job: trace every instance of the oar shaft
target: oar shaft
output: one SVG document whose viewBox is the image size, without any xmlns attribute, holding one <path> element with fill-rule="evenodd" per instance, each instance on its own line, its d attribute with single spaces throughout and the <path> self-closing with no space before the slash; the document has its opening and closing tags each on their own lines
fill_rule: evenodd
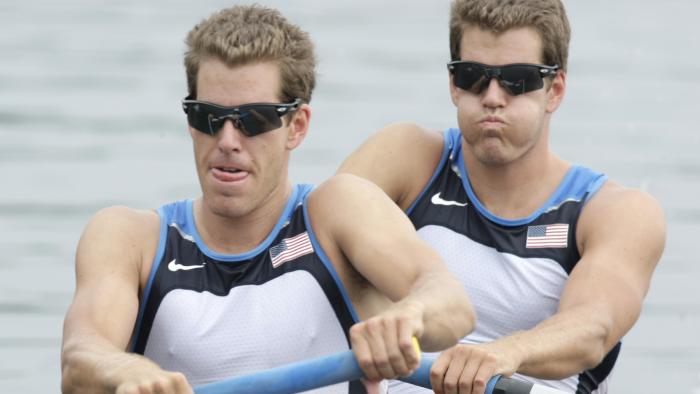
<svg viewBox="0 0 700 394">
<path fill-rule="evenodd" d="M 301 392 L 342 382 L 363 378 L 363 373 L 356 360 L 352 351 L 348 351 L 301 362 L 294 363 L 248 375 L 244 375 L 205 385 L 195 388 L 195 393 L 200 394 L 257 394 L 261 393 L 276 394 L 285 394 Z"/>
<path fill-rule="evenodd" d="M 274 394 L 290 394 L 314 389 L 343 382 L 361 379 L 364 375 L 357 362 L 352 351 L 343 352 L 306 361 L 299 362 L 247 375 L 239 376 L 213 383 L 200 386 L 195 388 L 195 394 L 255 394 L 259 393 Z M 507 378 L 496 375 L 487 383 L 486 394 L 567 394 L 566 392 L 512 378 Z M 430 369 L 434 360 L 429 357 L 423 356 L 419 366 L 410 377 L 400 377 L 402 381 L 430 389 Z"/>
</svg>

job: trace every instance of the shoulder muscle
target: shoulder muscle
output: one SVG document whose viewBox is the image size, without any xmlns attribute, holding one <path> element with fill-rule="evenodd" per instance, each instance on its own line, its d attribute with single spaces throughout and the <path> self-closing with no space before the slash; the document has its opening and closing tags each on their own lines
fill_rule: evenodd
<svg viewBox="0 0 700 394">
<path fill-rule="evenodd" d="M 83 276 L 88 275 L 96 271 L 104 271 L 130 273 L 139 278 L 143 262 L 154 255 L 159 235 L 159 218 L 155 212 L 136 210 L 121 206 L 114 206 L 100 210 L 91 220 L 87 226 L 80 240 L 76 257 L 76 267 L 79 285 Z"/>
<path fill-rule="evenodd" d="M 351 173 L 371 181 L 379 186 L 394 201 L 403 208 L 407 208 L 429 180 L 439 161 L 443 147 L 443 138 L 441 133 L 434 131 L 430 131 L 412 123 L 396 123 L 385 127 L 371 137 L 348 157 L 339 168 L 338 173 Z"/>
</svg>

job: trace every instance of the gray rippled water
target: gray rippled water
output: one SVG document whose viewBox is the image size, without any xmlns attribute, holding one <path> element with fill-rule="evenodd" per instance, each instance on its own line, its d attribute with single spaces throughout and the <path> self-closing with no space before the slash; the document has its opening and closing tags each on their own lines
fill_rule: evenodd
<svg viewBox="0 0 700 394">
<path fill-rule="evenodd" d="M 59 393 L 61 324 L 74 287 L 73 256 L 81 231 L 92 214 L 105 205 L 120 204 L 146 208 L 199 193 L 191 149 L 178 100 L 186 93 L 181 62 L 184 35 L 196 22 L 231 1 L 31 0 L 0 3 L 0 256 L 0 393 Z M 700 233 L 700 134 L 698 130 L 700 79 L 700 35 L 695 27 L 700 3 L 693 0 L 566 1 L 573 29 L 567 99 L 554 118 L 552 146 L 561 156 L 590 166 L 627 185 L 647 190 L 661 201 L 668 218 L 668 242 L 639 322 L 624 340 L 623 351 L 611 386 L 614 393 L 672 392 L 700 394 L 700 261 L 693 246 Z M 293 157 L 293 180 L 316 183 L 329 176 L 348 153 L 380 126 L 396 120 L 411 120 L 439 129 L 456 124 L 447 91 L 447 0 L 266 1 L 309 31 L 317 44 L 320 63 L 311 134 Z"/>
</svg>

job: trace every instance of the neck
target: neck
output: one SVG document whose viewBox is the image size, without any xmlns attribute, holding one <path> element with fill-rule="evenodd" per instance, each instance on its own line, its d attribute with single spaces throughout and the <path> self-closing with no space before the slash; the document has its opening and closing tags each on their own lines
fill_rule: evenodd
<svg viewBox="0 0 700 394">
<path fill-rule="evenodd" d="M 222 254 L 239 254 L 252 250 L 265 240 L 277 223 L 286 205 L 288 199 L 291 195 L 292 187 L 290 183 L 284 183 L 270 193 L 267 199 L 261 202 L 252 210 L 240 216 L 227 215 L 218 213 L 208 208 L 202 197 L 196 200 L 193 207 L 196 226 L 200 236 L 210 249 Z"/>
<path fill-rule="evenodd" d="M 569 168 L 569 164 L 549 151 L 546 135 L 542 135 L 542 140 L 531 149 L 513 161 L 503 164 L 496 165 L 483 163 L 476 158 L 462 138 L 462 153 L 468 172 L 468 179 L 474 192 L 481 203 L 494 215 L 507 219 L 520 219 L 528 216 L 537 210 L 552 194 L 561 182 Z"/>
</svg>

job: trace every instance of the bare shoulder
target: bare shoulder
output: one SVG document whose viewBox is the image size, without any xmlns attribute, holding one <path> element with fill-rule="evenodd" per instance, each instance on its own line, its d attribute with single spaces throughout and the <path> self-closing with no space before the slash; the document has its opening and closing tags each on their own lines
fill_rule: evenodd
<svg viewBox="0 0 700 394">
<path fill-rule="evenodd" d="M 640 248 L 650 250 L 655 255 L 660 254 L 664 247 L 666 230 L 666 222 L 664 213 L 658 201 L 651 195 L 641 190 L 625 187 L 613 181 L 608 181 L 603 186 L 591 199 L 583 209 L 578 228 L 580 248 L 584 250 L 588 241 L 604 242 L 607 238 L 612 244 L 621 240 L 631 239 L 638 243 Z"/>
<path fill-rule="evenodd" d="M 395 232 L 399 229 L 406 229 L 414 232 L 413 227 L 407 217 L 389 197 L 375 184 L 367 180 L 352 174 L 337 174 L 320 185 L 310 194 L 308 207 L 314 228 L 322 232 L 334 233 L 333 239 L 348 237 L 357 238 L 357 234 L 359 228 L 376 230 L 380 228 Z"/>
<path fill-rule="evenodd" d="M 110 234 L 115 237 L 136 240 L 146 238 L 150 236 L 157 235 L 159 230 L 159 218 L 156 212 L 151 210 L 139 210 L 123 206 L 111 206 L 100 210 L 93 216 L 86 229 L 85 232 L 96 232 Z"/>
<path fill-rule="evenodd" d="M 347 173 L 341 173 L 333 176 L 319 185 L 309 196 L 309 208 L 315 211 L 323 211 L 329 214 L 344 214 L 350 212 L 363 211 L 377 206 L 392 207 L 398 209 L 388 197 L 377 185 L 366 179 L 356 175 Z"/>
<path fill-rule="evenodd" d="M 108 266 L 112 269 L 119 267 L 117 263 L 134 264 L 133 268 L 141 276 L 143 262 L 153 258 L 159 237 L 160 220 L 157 213 L 151 210 L 138 210 L 123 206 L 112 206 L 98 211 L 92 218 L 86 227 L 80 241 L 76 258 L 77 267 L 80 272 Z M 109 264 L 97 264 L 98 261 L 105 261 Z"/>
<path fill-rule="evenodd" d="M 414 123 L 402 122 L 390 124 L 379 130 L 364 142 L 354 153 L 363 153 L 365 159 L 388 162 L 392 159 L 410 157 L 419 162 L 426 159 L 437 160 L 442 152 L 443 144 L 443 136 L 440 131 L 428 129 Z M 346 162 L 341 165 L 339 173 L 345 169 L 350 169 L 353 163 Z"/>
<path fill-rule="evenodd" d="M 425 128 L 417 124 L 409 122 L 398 122 L 390 124 L 379 130 L 366 141 L 370 144 L 378 144 L 387 148 L 394 146 L 407 149 L 412 153 L 428 152 L 442 149 L 442 144 L 443 138 L 441 132 Z"/>
<path fill-rule="evenodd" d="M 351 173 L 369 180 L 376 184 L 396 202 L 402 207 L 407 207 L 427 183 L 439 161 L 443 148 L 443 136 L 441 132 L 427 129 L 412 123 L 394 123 L 383 128 L 373 135 L 347 158 L 340 166 L 338 173 Z"/>
<path fill-rule="evenodd" d="M 591 216 L 595 217 L 603 215 L 630 215 L 642 220 L 662 223 L 665 222 L 664 215 L 660 205 L 654 197 L 647 193 L 638 189 L 630 188 L 625 187 L 613 181 L 608 181 L 601 188 L 590 200 L 582 213 L 582 217 Z"/>
</svg>

